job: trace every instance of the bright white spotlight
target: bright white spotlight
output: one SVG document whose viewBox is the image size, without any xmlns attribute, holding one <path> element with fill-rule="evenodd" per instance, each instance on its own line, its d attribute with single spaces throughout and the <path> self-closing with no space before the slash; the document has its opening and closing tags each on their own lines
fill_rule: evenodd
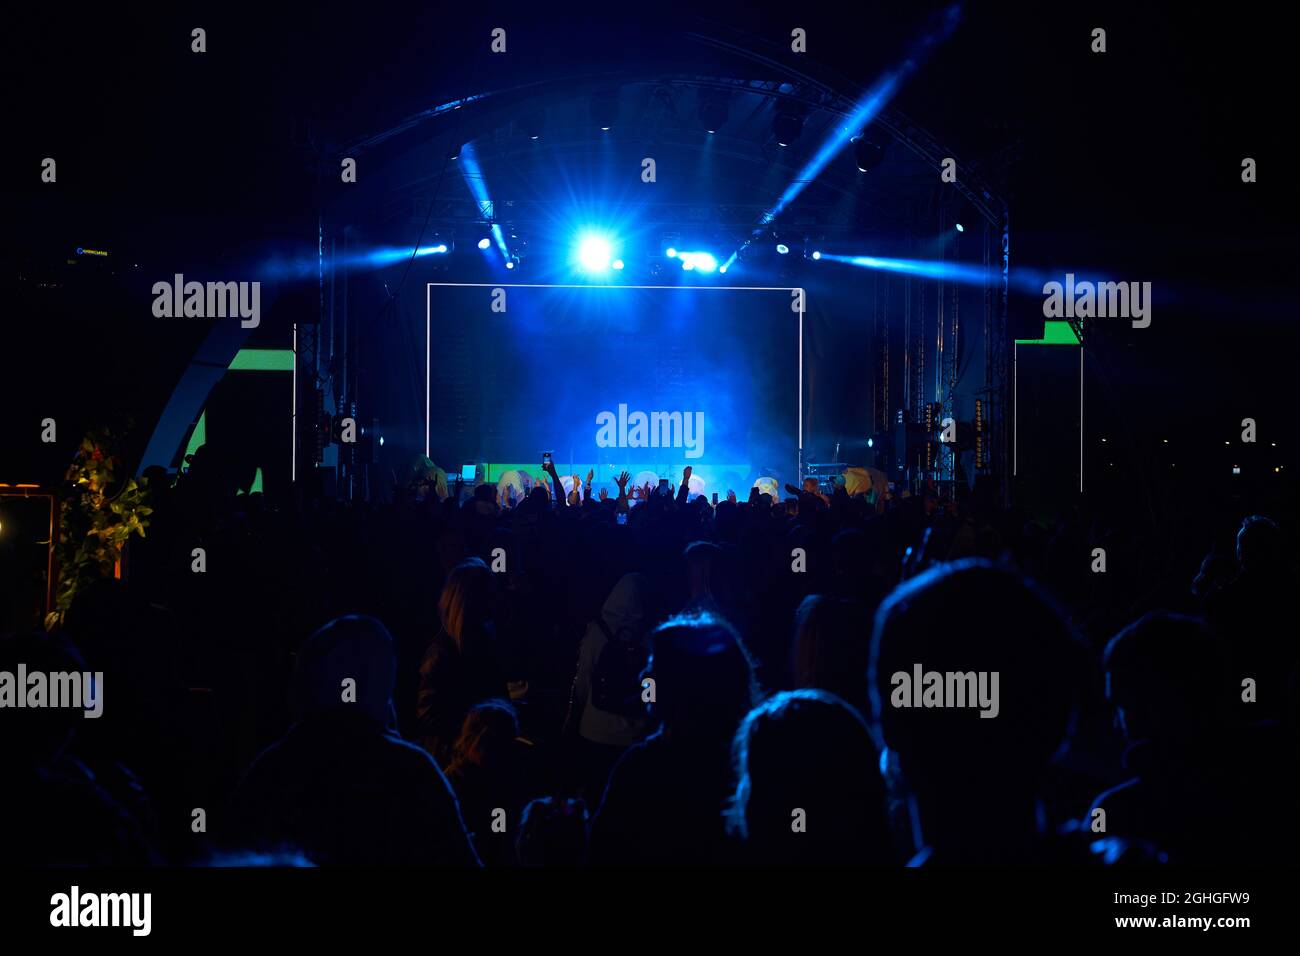
<svg viewBox="0 0 1300 956">
<path fill-rule="evenodd" d="M 723 264 L 725 265 L 720 266 L 718 271 L 720 272 L 718 273 L 726 273 L 728 268 L 727 265 Z"/>
<path fill-rule="evenodd" d="M 611 265 L 613 269 L 618 270 L 623 270 L 625 265 L 622 259 L 615 259 Z"/>
<path fill-rule="evenodd" d="M 666 251 L 666 256 L 669 258 L 676 258 L 678 254 L 676 249 L 670 246 Z"/>
<path fill-rule="evenodd" d="M 812 254 L 812 258 L 815 260 L 820 260 L 821 256 L 821 251 L 814 251 Z"/>
<path fill-rule="evenodd" d="M 960 233 L 964 232 L 964 226 L 960 223 L 956 223 L 956 231 Z"/>
<path fill-rule="evenodd" d="M 584 270 L 590 272 L 602 272 L 610 268 L 612 255 L 611 246 L 608 240 L 601 236 L 595 235 L 587 235 L 580 239 L 578 250 L 578 262 Z"/>
<path fill-rule="evenodd" d="M 515 268 L 515 264 L 513 260 L 507 260 L 505 265 L 508 270 L 512 270 Z"/>
<path fill-rule="evenodd" d="M 784 255 L 789 253 L 789 247 L 785 244 L 779 243 L 776 248 L 778 253 Z"/>
<path fill-rule="evenodd" d="M 717 259 L 707 252 L 695 252 L 689 254 L 692 267 L 697 271 L 704 273 L 710 273 L 716 271 L 718 267 Z"/>
<path fill-rule="evenodd" d="M 489 237 L 484 237 L 478 241 L 477 246 L 480 250 L 484 250 L 488 249 L 491 244 L 491 241 Z"/>
</svg>

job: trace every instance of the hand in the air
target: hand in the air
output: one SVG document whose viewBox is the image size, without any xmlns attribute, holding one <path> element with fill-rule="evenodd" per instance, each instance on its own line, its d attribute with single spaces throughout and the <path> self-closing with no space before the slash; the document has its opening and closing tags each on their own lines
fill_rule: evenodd
<svg viewBox="0 0 1300 956">
<path fill-rule="evenodd" d="M 598 496 L 599 500 L 603 502 L 607 500 L 608 496 L 607 488 L 602 487 L 599 491 Z"/>
</svg>

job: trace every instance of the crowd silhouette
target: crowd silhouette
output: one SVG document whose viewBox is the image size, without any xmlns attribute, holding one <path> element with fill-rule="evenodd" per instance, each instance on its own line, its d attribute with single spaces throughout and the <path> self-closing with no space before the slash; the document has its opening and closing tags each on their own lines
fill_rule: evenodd
<svg viewBox="0 0 1300 956">
<path fill-rule="evenodd" d="M 1295 860 L 1296 642 L 1288 624 L 1295 579 L 1284 528 L 1260 515 L 1233 515 L 1234 550 L 1165 555 L 1182 588 L 1153 586 L 1150 562 L 1120 560 L 1145 546 L 1123 526 L 1073 512 L 1050 528 L 973 495 L 871 495 L 790 487 L 784 501 L 757 490 L 713 503 L 683 480 L 673 494 L 577 480 L 556 498 L 542 482 L 502 502 L 494 485 L 397 490 L 386 503 L 276 502 L 240 493 L 198 455 L 188 475 L 147 474 L 155 510 L 147 537 L 131 545 L 127 576 L 83 590 L 56 631 L 0 638 L 0 670 L 103 671 L 104 716 L 25 708 L 0 715 L 7 779 L 0 795 L 8 819 L 25 821 L 0 846 L 7 863 L 211 865 L 230 858 L 293 865 L 428 865 L 481 867 L 1245 863 Z M 893 676 L 914 670 L 997 673 L 997 716 L 966 707 L 897 707 Z M 1093 546 L 1110 548 L 1112 570 L 1098 575 L 1088 565 Z M 207 569 L 195 573 L 189 555 L 204 548 Z"/>
</svg>

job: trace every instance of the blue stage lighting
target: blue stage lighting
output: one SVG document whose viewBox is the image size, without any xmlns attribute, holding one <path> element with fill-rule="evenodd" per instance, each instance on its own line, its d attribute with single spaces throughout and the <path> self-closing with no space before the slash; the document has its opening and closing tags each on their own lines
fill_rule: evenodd
<svg viewBox="0 0 1300 956">
<path fill-rule="evenodd" d="M 513 270 L 515 268 L 515 264 L 513 260 L 509 260 L 505 263 L 505 267 L 509 270 Z"/>
<path fill-rule="evenodd" d="M 867 445 L 868 448 L 872 448 L 874 446 L 874 442 L 873 438 L 868 438 Z"/>
<path fill-rule="evenodd" d="M 721 273 L 726 273 L 728 269 L 727 265 L 723 264 L 725 265 L 720 266 L 718 271 Z"/>
<path fill-rule="evenodd" d="M 480 250 L 485 250 L 489 248 L 491 244 L 491 238 L 485 237 L 478 241 L 477 246 Z"/>
<path fill-rule="evenodd" d="M 812 258 L 815 260 L 821 260 L 821 251 L 814 251 L 812 254 Z"/>
<path fill-rule="evenodd" d="M 620 270 L 624 269 L 624 264 L 623 260 L 619 259 L 615 259 L 612 263 L 612 268 L 616 270 Z"/>
<path fill-rule="evenodd" d="M 776 247 L 778 253 L 783 255 L 788 254 L 789 248 L 786 244 L 778 243 Z"/>
<path fill-rule="evenodd" d="M 599 235 L 587 234 L 580 239 L 577 254 L 579 263 L 586 272 L 602 272 L 610 268 L 612 256 L 611 245 L 608 239 Z"/>
<path fill-rule="evenodd" d="M 964 232 L 964 226 L 960 223 L 956 223 L 956 231 L 960 233 Z"/>
<path fill-rule="evenodd" d="M 444 244 L 438 244 L 438 245 L 422 247 L 417 250 L 416 255 L 421 256 L 437 254 L 446 254 L 449 248 Z"/>
<path fill-rule="evenodd" d="M 677 251 L 674 247 L 669 247 L 666 251 L 666 256 L 669 258 L 675 258 L 677 255 Z"/>
<path fill-rule="evenodd" d="M 712 273 L 718 269 L 717 259 L 708 252 L 688 252 L 684 251 L 677 253 L 677 257 L 681 261 L 683 269 L 687 271 L 698 271 L 704 273 Z"/>
</svg>

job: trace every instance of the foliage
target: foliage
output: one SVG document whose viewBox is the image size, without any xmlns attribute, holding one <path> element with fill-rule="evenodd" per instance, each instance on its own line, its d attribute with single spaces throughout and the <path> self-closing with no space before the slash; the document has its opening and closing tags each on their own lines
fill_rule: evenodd
<svg viewBox="0 0 1300 956">
<path fill-rule="evenodd" d="M 55 609 L 47 619 L 47 627 L 61 622 L 77 594 L 96 579 L 112 575 L 127 542 L 133 535 L 144 537 L 152 509 L 148 503 L 148 489 L 138 484 L 134 477 L 118 478 L 125 465 L 115 451 L 115 437 L 107 428 L 92 431 L 83 439 L 65 478 L 67 485 L 59 511 L 59 535 L 56 551 L 58 566 Z"/>
</svg>

